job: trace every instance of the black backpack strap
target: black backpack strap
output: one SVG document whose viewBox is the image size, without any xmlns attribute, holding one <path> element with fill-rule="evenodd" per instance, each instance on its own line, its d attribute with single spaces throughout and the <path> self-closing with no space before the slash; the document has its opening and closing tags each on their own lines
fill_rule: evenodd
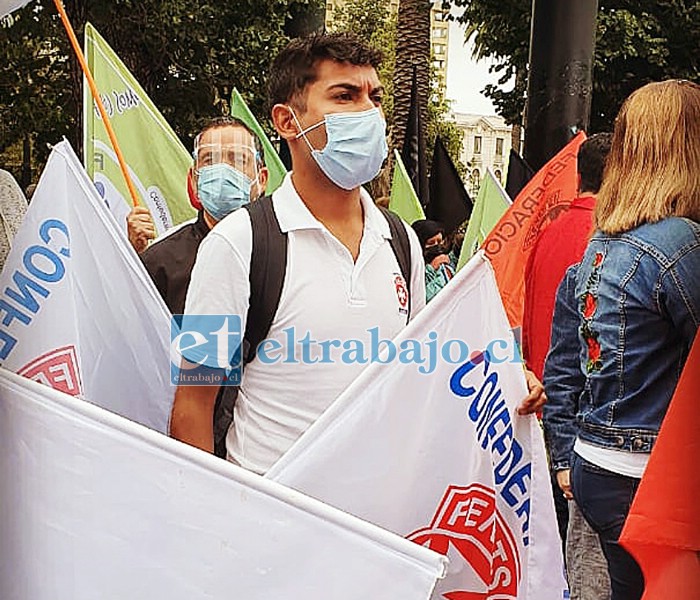
<svg viewBox="0 0 700 600">
<path fill-rule="evenodd" d="M 389 224 L 391 236 L 390 245 L 395 255 L 408 290 L 409 300 L 409 308 L 408 317 L 410 320 L 412 302 L 411 293 L 411 251 L 409 238 L 403 222 L 399 216 L 384 207 L 378 206 Z"/>
<path fill-rule="evenodd" d="M 271 196 L 266 196 L 244 206 L 249 212 L 252 231 L 252 248 L 249 277 L 250 287 L 250 297 L 243 348 L 243 361 L 245 365 L 255 358 L 257 347 L 267 336 L 278 307 L 284 282 L 287 262 L 287 235 L 282 232 L 273 208 Z"/>
</svg>

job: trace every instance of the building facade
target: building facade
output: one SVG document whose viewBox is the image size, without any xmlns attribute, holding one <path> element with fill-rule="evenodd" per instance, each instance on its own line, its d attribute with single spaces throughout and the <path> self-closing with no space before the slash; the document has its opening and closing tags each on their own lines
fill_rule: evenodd
<svg viewBox="0 0 700 600">
<path fill-rule="evenodd" d="M 449 37 L 449 22 L 447 19 L 450 11 L 440 7 L 441 3 L 436 2 L 431 9 L 431 49 L 433 64 L 433 69 L 441 87 L 441 95 L 444 96 L 447 79 L 447 68 Z"/>
<path fill-rule="evenodd" d="M 486 169 L 490 167 L 498 180 L 505 185 L 511 142 L 512 127 L 506 124 L 502 117 L 494 115 L 487 116 L 483 115 L 459 113 L 452 113 L 452 118 L 458 127 L 463 133 L 461 160 L 468 170 L 468 177 L 466 186 L 471 196 L 475 198 Z"/>
</svg>

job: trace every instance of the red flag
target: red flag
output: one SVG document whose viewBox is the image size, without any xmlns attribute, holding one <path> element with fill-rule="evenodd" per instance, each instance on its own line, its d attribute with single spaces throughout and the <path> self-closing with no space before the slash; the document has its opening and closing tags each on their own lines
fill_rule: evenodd
<svg viewBox="0 0 700 600">
<path fill-rule="evenodd" d="M 700 456 L 700 416 L 697 399 L 700 388 L 700 334 L 697 334 L 692 348 L 664 421 L 622 533 L 620 541 L 639 563 L 645 575 L 645 592 L 642 600 L 666 600 L 670 598 L 700 598 L 700 513 L 697 499 L 700 495 L 700 480 L 697 475 L 697 461 Z"/>
<path fill-rule="evenodd" d="M 531 179 L 484 241 L 482 245 L 494 269 L 502 300 L 512 328 L 522 327 L 523 318 L 524 290 L 524 272 L 529 255 L 539 235 L 570 203 L 577 193 L 578 182 L 577 173 L 577 152 L 586 137 L 585 132 L 580 132 Z"/>
</svg>

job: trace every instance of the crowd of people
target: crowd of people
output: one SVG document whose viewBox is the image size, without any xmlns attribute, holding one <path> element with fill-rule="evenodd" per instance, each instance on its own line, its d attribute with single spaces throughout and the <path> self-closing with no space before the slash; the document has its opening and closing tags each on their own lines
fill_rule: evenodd
<svg viewBox="0 0 700 600">
<path fill-rule="evenodd" d="M 526 299 L 523 343 L 530 394 L 523 402 L 524 413 L 538 411 L 544 403 L 544 424 L 555 482 L 555 500 L 563 505 L 562 526 L 572 598 L 626 600 L 641 598 L 644 580 L 638 565 L 617 541 L 700 320 L 700 87 L 687 81 L 671 81 L 645 85 L 627 100 L 611 134 L 591 135 L 578 154 L 579 195 L 539 239 L 526 268 Z M 173 313 L 250 315 L 254 233 L 249 202 L 265 206 L 286 239 L 286 263 L 272 318 L 265 322 L 265 337 L 281 342 L 289 324 L 317 335 L 358 337 L 377 324 L 384 337 L 391 338 L 453 279 L 457 258 L 440 223 L 424 220 L 405 228 L 411 267 L 403 273 L 387 218 L 362 187 L 376 176 L 387 156 L 378 53 L 344 33 L 294 40 L 275 60 L 270 76 L 270 108 L 275 130 L 289 145 L 293 167 L 279 191 L 262 199 L 266 178 L 259 141 L 242 123 L 220 120 L 203 131 L 196 146 L 190 198 L 201 207 L 198 221 L 154 244 L 141 256 Z M 229 410 L 217 409 L 226 388 L 179 386 L 170 423 L 172 436 L 263 474 L 357 376 L 356 368 L 318 365 L 271 369 L 253 358 L 245 367 L 240 387 L 230 394 Z M 395 291 L 397 273 L 410 293 L 410 311 L 404 311 Z M 193 353 L 186 358 L 196 363 L 204 358 Z"/>
<path fill-rule="evenodd" d="M 292 41 L 274 60 L 268 80 L 270 116 L 277 133 L 289 146 L 293 168 L 272 196 L 264 195 L 268 176 L 261 141 L 244 123 L 232 118 L 215 119 L 197 136 L 187 188 L 199 217 L 151 244 L 156 231 L 146 208 L 134 208 L 128 218 L 129 237 L 170 311 L 185 323 L 193 315 L 239 314 L 247 342 L 240 386 L 177 386 L 170 426 L 171 436 L 263 475 L 359 374 L 358 363 L 268 365 L 253 352 L 262 338 L 283 344 L 289 326 L 320 339 L 363 339 L 370 328 L 378 327 L 382 338 L 391 339 L 438 293 L 449 293 L 458 258 L 440 223 L 420 220 L 410 227 L 376 204 L 363 187 L 376 176 L 388 155 L 382 107 L 383 88 L 377 73 L 382 55 L 348 34 L 318 34 Z M 560 514 L 572 598 L 591 600 L 639 600 L 645 586 L 638 564 L 617 541 L 700 322 L 700 86 L 687 81 L 666 81 L 642 86 L 627 99 L 610 134 L 591 135 L 578 153 L 579 193 L 568 209 L 540 237 L 527 265 L 523 346 L 529 394 L 520 404 L 520 413 L 542 412 Z M 216 370 L 220 365 L 194 348 L 184 353 L 186 360 Z"/>
</svg>

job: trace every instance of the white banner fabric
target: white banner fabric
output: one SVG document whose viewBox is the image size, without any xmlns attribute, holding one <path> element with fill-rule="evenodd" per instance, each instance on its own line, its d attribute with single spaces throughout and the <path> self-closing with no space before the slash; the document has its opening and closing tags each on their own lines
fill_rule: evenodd
<svg viewBox="0 0 700 600">
<path fill-rule="evenodd" d="M 74 396 L 80 397 L 161 432 L 166 432 L 175 389 L 170 380 L 170 314 L 138 257 L 100 198 L 69 144 L 65 140 L 54 147 L 0 277 L 0 364 L 6 368 Z"/>
<path fill-rule="evenodd" d="M 205 600 L 282 598 L 292 600 L 426 600 L 443 570 L 445 558 L 289 489 L 77 399 L 0 369 L 0 556 L 0 597 L 4 600 L 115 600 L 134 599 Z"/>
<path fill-rule="evenodd" d="M 270 470 L 267 476 L 450 557 L 448 577 L 438 583 L 434 597 L 452 600 L 562 600 L 568 597 L 543 439 L 536 416 L 519 416 L 514 409 L 527 394 L 522 364 L 502 305 L 491 266 L 480 251 L 458 274 L 449 289 L 439 294 L 393 342 L 398 356 L 405 351 L 404 359 L 387 364 L 372 364 Z M 408 360 L 410 349 L 422 349 L 424 362 L 418 365 Z M 383 361 L 392 355 L 385 341 Z"/>
</svg>

